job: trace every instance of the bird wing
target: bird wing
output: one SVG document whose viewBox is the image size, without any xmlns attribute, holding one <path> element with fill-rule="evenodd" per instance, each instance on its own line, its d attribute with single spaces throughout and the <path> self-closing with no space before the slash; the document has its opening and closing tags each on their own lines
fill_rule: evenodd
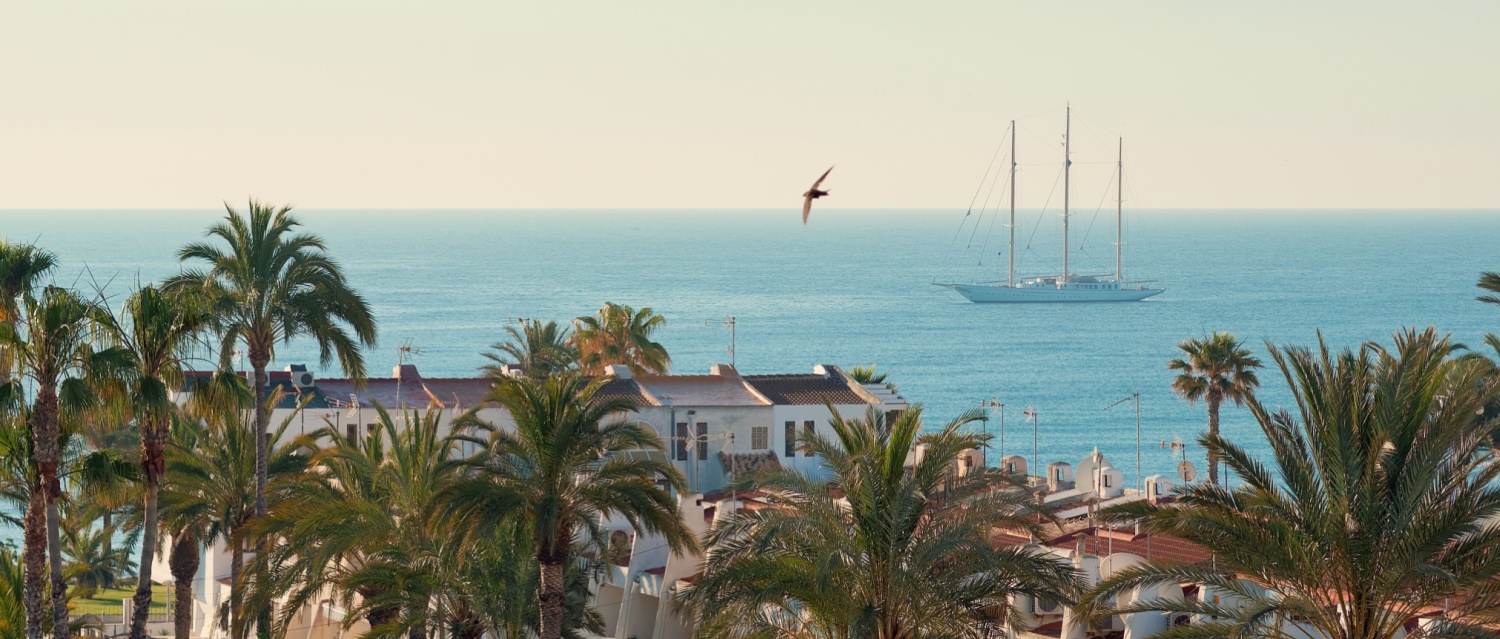
<svg viewBox="0 0 1500 639">
<path fill-rule="evenodd" d="M 813 199 L 811 195 L 811 190 L 805 196 L 802 211 L 802 219 L 804 226 L 807 224 Z"/>
<path fill-rule="evenodd" d="M 827 171 L 818 178 L 812 186 L 810 190 L 817 190 L 818 188 L 831 171 L 833 167 L 831 166 Z"/>
</svg>

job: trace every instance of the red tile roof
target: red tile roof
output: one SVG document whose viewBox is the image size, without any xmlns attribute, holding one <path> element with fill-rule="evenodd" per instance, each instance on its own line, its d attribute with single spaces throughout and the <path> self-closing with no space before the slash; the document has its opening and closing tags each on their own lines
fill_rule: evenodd
<svg viewBox="0 0 1500 639">
<path fill-rule="evenodd" d="M 1116 553 L 1124 552 L 1151 559 L 1185 563 L 1197 563 L 1211 559 L 1212 553 L 1197 544 L 1172 536 L 1142 534 L 1134 536 L 1131 540 L 1114 539 L 1093 535 L 1085 538 L 1085 551 L 1100 557 L 1112 551 Z M 1079 537 L 1092 532 L 1085 530 L 1051 540 L 1047 545 L 1059 548 L 1076 548 Z"/>
<path fill-rule="evenodd" d="M 1104 556 L 1112 553 L 1129 553 L 1148 559 L 1185 563 L 1195 563 L 1209 560 L 1213 556 L 1208 550 L 1192 542 L 1175 537 L 1162 535 L 1132 534 L 1128 530 L 1118 529 L 1111 531 L 1106 529 L 1086 528 L 1047 539 L 1042 544 L 1049 547 L 1064 550 L 1075 550 L 1081 538 L 1084 543 L 1084 552 L 1093 556 Z M 1010 531 L 996 530 L 991 537 L 992 543 L 999 546 L 1023 545 L 1031 542 L 1029 537 Z"/>
</svg>

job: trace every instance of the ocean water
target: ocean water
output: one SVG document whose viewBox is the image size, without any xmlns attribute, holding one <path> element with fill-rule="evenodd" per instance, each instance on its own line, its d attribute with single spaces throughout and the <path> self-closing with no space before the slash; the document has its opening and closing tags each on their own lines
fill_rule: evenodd
<svg viewBox="0 0 1500 639">
<path fill-rule="evenodd" d="M 805 228 L 795 212 L 739 210 L 497 211 L 299 211 L 306 229 L 322 235 L 354 284 L 373 304 L 380 326 L 380 345 L 366 356 L 373 375 L 396 364 L 398 345 L 408 341 L 422 351 L 413 361 L 428 376 L 470 376 L 483 361 L 479 353 L 501 338 L 507 322 L 523 317 L 568 320 L 610 301 L 651 307 L 669 320 L 659 337 L 673 355 L 675 372 L 698 373 L 729 359 L 730 334 L 719 321 L 737 317 L 737 366 L 745 373 L 806 372 L 819 363 L 878 365 L 934 426 L 991 398 L 1006 403 L 1006 452 L 1032 452 L 1032 428 L 1020 414 L 1029 405 L 1040 415 L 1038 448 L 1042 459 L 1075 462 L 1097 446 L 1134 482 L 1137 431 L 1130 403 L 1105 410 L 1113 401 L 1140 392 L 1144 473 L 1170 472 L 1174 460 L 1161 441 L 1196 438 L 1206 423 L 1203 405 L 1191 406 L 1172 395 L 1166 365 L 1181 340 L 1216 330 L 1233 331 L 1265 358 L 1265 344 L 1311 343 L 1320 331 L 1335 346 L 1384 341 L 1403 326 L 1435 326 L 1472 345 L 1500 326 L 1500 309 L 1474 301 L 1479 271 L 1499 268 L 1500 211 L 1140 211 L 1127 218 L 1126 276 L 1156 278 L 1167 292 L 1140 304 L 974 305 L 932 282 L 1004 279 L 1004 224 L 959 211 L 817 210 Z M 116 297 L 136 282 L 157 279 L 178 271 L 175 251 L 223 213 L 204 211 L 0 211 L 0 236 L 39 244 L 61 255 L 60 283 L 102 287 Z M 1017 256 L 1023 273 L 1055 272 L 1060 261 L 1060 235 L 1051 215 L 1023 211 Z M 1085 212 L 1074 217 L 1074 272 L 1113 271 L 1113 218 Z M 1222 430 L 1258 452 L 1266 449 L 1248 411 L 1226 406 Z M 1290 398 L 1278 372 L 1263 371 L 1264 400 L 1276 406 Z M 280 352 L 277 364 L 317 362 L 310 344 L 294 343 Z M 1194 444 L 1188 454 L 1202 469 L 1202 450 Z"/>
</svg>

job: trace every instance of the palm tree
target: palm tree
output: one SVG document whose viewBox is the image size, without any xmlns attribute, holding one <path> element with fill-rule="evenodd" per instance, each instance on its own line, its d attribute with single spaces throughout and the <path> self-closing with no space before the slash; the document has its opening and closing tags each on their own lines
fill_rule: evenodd
<svg viewBox="0 0 1500 639">
<path fill-rule="evenodd" d="M 656 459 L 633 458 L 622 453 L 634 450 L 663 450 L 663 443 L 649 425 L 620 418 L 636 408 L 627 400 L 598 396 L 606 379 L 587 381 L 574 374 L 559 374 L 544 379 L 516 378 L 498 383 L 488 396 L 488 402 L 506 409 L 514 421 L 514 429 L 505 429 L 480 421 L 472 411 L 461 420 L 463 427 L 476 430 L 467 440 L 485 446 L 472 460 L 472 473 L 456 482 L 447 493 L 448 501 L 465 524 L 458 529 L 488 535 L 505 522 L 521 522 L 530 538 L 538 566 L 539 638 L 558 639 L 564 634 L 566 565 L 572 562 L 575 539 L 581 535 L 593 540 L 605 539 L 599 523 L 609 516 L 624 517 L 638 532 L 659 534 L 674 551 L 694 550 L 698 543 L 681 519 L 681 513 L 670 493 L 658 485 L 659 480 L 677 492 L 685 489 L 685 478 L 663 457 Z"/>
<path fill-rule="evenodd" d="M 447 420 L 442 410 L 413 411 L 404 419 L 395 419 L 377 403 L 377 428 L 365 437 L 348 437 L 330 426 L 300 440 L 308 451 L 311 473 L 289 488 L 281 502 L 255 530 L 277 542 L 254 562 L 273 574 L 266 588 L 254 587 L 251 602 L 257 607 L 284 596 L 279 623 L 283 632 L 303 607 L 331 587 L 342 595 L 344 608 L 366 616 L 372 637 L 420 639 L 441 628 L 441 612 L 449 607 L 429 605 L 446 594 L 443 586 L 451 583 L 451 571 L 464 557 L 453 545 L 458 535 L 446 527 L 446 511 L 436 499 L 461 473 L 459 440 L 445 433 Z M 358 620 L 351 614 L 345 627 Z"/>
<path fill-rule="evenodd" d="M 29 421 L 39 482 L 43 490 L 32 495 L 26 517 L 27 612 L 40 611 L 40 588 L 43 557 L 42 548 L 46 548 L 51 570 L 54 636 L 67 636 L 69 625 L 58 524 L 57 501 L 60 495 L 59 468 L 62 461 L 62 421 L 64 412 L 76 414 L 94 402 L 93 379 L 111 376 L 124 362 L 118 349 L 96 349 L 93 342 L 101 317 L 98 307 L 69 290 L 48 286 L 39 297 L 24 300 L 20 317 L 24 332 L 14 324 L 0 324 L 0 342 L 7 345 L 22 377 L 8 383 L 13 388 L 28 379 L 35 387 Z M 28 628 L 28 634 L 40 637 L 41 627 Z M 19 389 L 6 394 L 20 395 Z"/>
<path fill-rule="evenodd" d="M 1219 433 L 1221 403 L 1227 400 L 1239 406 L 1252 399 L 1259 382 L 1255 370 L 1263 365 L 1232 333 L 1217 331 L 1207 337 L 1188 339 L 1178 345 L 1186 357 L 1171 359 L 1167 365 L 1168 370 L 1179 372 L 1172 385 L 1173 391 L 1191 404 L 1203 399 L 1208 409 L 1208 434 L 1216 437 Z M 1207 478 L 1210 484 L 1218 483 L 1218 460 L 1216 454 L 1210 450 L 1207 463 Z"/>
<path fill-rule="evenodd" d="M 486 631 L 497 637 L 520 639 L 538 634 L 540 615 L 536 594 L 539 588 L 539 569 L 531 543 L 529 530 L 515 521 L 500 526 L 496 534 L 484 537 L 470 552 L 459 582 L 458 597 L 453 603 L 454 613 L 449 623 L 456 639 L 480 639 Z M 589 568 L 577 561 L 565 565 L 563 638 L 578 639 L 586 633 L 597 637 L 605 632 L 603 617 L 590 607 Z M 575 545 L 574 553 L 581 556 L 586 550 Z"/>
<path fill-rule="evenodd" d="M 61 529 L 64 553 L 68 561 L 70 579 L 76 586 L 75 595 L 90 600 L 99 589 L 114 588 L 119 577 L 134 571 L 135 567 L 128 549 L 112 549 L 105 541 L 117 533 L 116 527 L 101 523 L 101 512 L 90 505 L 83 504 L 76 500 L 70 500 L 63 510 Z"/>
<path fill-rule="evenodd" d="M 192 632 L 194 589 L 193 582 L 201 564 L 201 546 L 207 540 L 228 538 L 216 528 L 222 522 L 215 514 L 228 510 L 191 488 L 174 490 L 173 486 L 188 485 L 189 481 L 179 481 L 184 466 L 196 471 L 202 467 L 182 457 L 195 455 L 202 438 L 210 432 L 196 418 L 180 414 L 175 416 L 165 456 L 167 464 L 166 487 L 159 495 L 160 524 L 170 539 L 168 566 L 174 585 L 174 600 L 180 603 L 174 607 L 174 636 L 178 639 L 190 639 Z"/>
<path fill-rule="evenodd" d="M 848 373 L 849 378 L 860 384 L 884 384 L 888 376 L 888 373 L 876 373 L 876 367 L 873 363 L 867 366 L 853 366 Z"/>
<path fill-rule="evenodd" d="M 670 367 L 671 359 L 664 346 L 650 338 L 656 331 L 665 326 L 665 318 L 656 314 L 648 306 L 637 310 L 629 306 L 607 302 L 594 316 L 576 318 L 572 343 L 578 354 L 580 367 L 589 374 L 600 374 L 608 365 L 627 365 L 637 374 L 665 374 Z"/>
<path fill-rule="evenodd" d="M 60 496 L 59 501 L 66 505 L 80 501 L 92 504 L 103 501 L 101 497 L 119 493 L 137 478 L 135 464 L 121 457 L 115 450 L 91 450 L 79 435 L 77 420 L 64 420 L 59 442 L 61 458 L 57 475 L 60 483 L 69 486 L 69 492 Z M 24 411 L 0 417 L 0 494 L 0 499 L 29 510 L 25 524 L 33 526 L 41 520 L 42 538 L 45 542 L 45 495 L 34 453 L 34 439 L 26 417 L 30 414 Z M 34 612 L 39 627 L 51 606 L 42 600 L 42 594 L 48 575 L 43 571 L 37 571 L 45 582 L 35 590 L 39 608 Z M 65 516 L 59 523 L 59 535 L 66 541 L 68 527 Z M 126 558 L 127 552 L 117 551 L 113 556 Z M 44 562 L 46 557 L 37 557 L 33 561 Z M 72 597 L 72 593 L 66 593 L 64 601 Z M 29 622 L 32 610 L 27 608 Z M 73 578 L 72 570 L 66 574 Z"/>
<path fill-rule="evenodd" d="M 12 406 L 0 411 L 0 469 L 0 496 L 25 516 L 20 520 L 5 516 L 5 524 L 19 525 L 24 529 L 23 556 L 40 564 L 45 561 L 45 505 L 32 451 L 30 431 L 27 425 L 29 415 L 24 406 Z M 15 579 L 16 583 L 0 583 L 0 597 L 15 597 L 14 604 L 0 598 L 0 608 L 13 626 L 4 628 L 0 635 L 10 639 L 41 636 L 44 617 L 43 594 L 45 575 L 41 570 L 27 571 L 17 564 L 13 568 L 1 563 L 6 582 Z M 7 550 L 1 558 L 9 563 L 18 560 L 12 553 Z M 18 614 L 25 619 L 12 618 Z"/>
<path fill-rule="evenodd" d="M 121 415 L 113 410 L 96 410 L 84 415 L 84 421 L 74 427 L 85 450 L 108 453 L 122 462 L 139 468 L 140 430 L 137 423 L 120 419 Z M 141 513 L 134 505 L 141 501 L 141 484 L 136 481 L 111 482 L 108 489 L 97 488 L 90 491 L 89 502 L 98 508 L 102 525 L 124 533 L 128 546 L 134 546 L 141 533 Z M 107 555 L 113 554 L 114 536 L 103 538 L 103 552 Z M 120 389 L 119 383 L 100 389 L 110 396 Z"/>
<path fill-rule="evenodd" d="M 130 639 L 146 639 L 146 624 L 152 600 L 152 556 L 158 545 L 159 522 L 158 501 L 159 486 L 165 471 L 165 451 L 175 406 L 170 393 L 182 387 L 184 362 L 188 348 L 208 325 L 211 317 L 197 300 L 187 295 L 166 293 L 153 286 L 144 286 L 127 300 L 120 317 L 109 317 L 108 331 L 111 339 L 127 357 L 130 371 L 121 393 L 126 414 L 133 415 L 140 431 L 140 462 L 143 478 L 142 553 L 130 627 Z"/>
<path fill-rule="evenodd" d="M 1070 564 L 1026 547 L 993 548 L 989 534 L 997 526 L 1040 533 L 1040 525 L 1026 515 L 1038 507 L 1031 493 L 1010 485 L 998 469 L 979 468 L 959 477 L 953 463 L 964 450 L 984 446 L 988 436 L 965 431 L 964 426 L 984 417 L 981 412 L 966 412 L 936 432 L 923 434 L 922 409 L 913 407 L 891 422 L 873 408 L 864 419 L 846 419 L 835 411 L 830 423 L 835 440 L 807 431 L 798 445 L 822 457 L 832 479 L 828 482 L 789 470 L 768 471 L 752 481 L 767 493 L 767 508 L 738 511 L 711 529 L 701 575 L 683 596 L 683 607 L 694 617 L 697 637 L 782 637 L 907 639 L 917 637 L 979 637 L 1003 623 L 1014 633 L 1023 629 L 1010 610 L 1010 597 L 1024 595 L 1055 601 L 1070 601 L 1079 581 Z M 916 445 L 926 449 L 919 460 L 911 455 Z"/>
<path fill-rule="evenodd" d="M 348 284 L 338 263 L 326 253 L 326 246 L 319 236 L 295 232 L 300 223 L 290 213 L 290 205 L 277 209 L 251 199 L 246 216 L 226 205 L 226 219 L 210 227 L 205 236 L 223 241 L 221 246 L 206 242 L 188 244 L 178 252 L 181 262 L 205 262 L 208 270 L 188 270 L 168 281 L 166 289 L 196 291 L 204 296 L 216 317 L 221 340 L 221 363 L 227 368 L 235 344 L 242 341 L 254 373 L 252 384 L 255 394 L 257 446 L 255 517 L 266 516 L 269 415 L 266 410 L 267 366 L 274 358 L 276 346 L 300 336 L 312 337 L 319 345 L 321 366 L 331 366 L 335 358 L 346 373 L 359 381 L 366 374 L 360 346 L 374 346 L 378 334 L 368 303 Z M 266 612 L 256 625 L 268 625 L 269 617 Z"/>
<path fill-rule="evenodd" d="M 151 605 L 151 553 L 156 552 L 159 517 L 157 495 L 166 467 L 166 446 L 175 406 L 170 394 L 183 385 L 184 357 L 195 339 L 208 325 L 208 312 L 191 297 L 165 293 L 154 287 L 143 287 L 125 302 L 123 312 L 118 318 L 110 317 L 110 337 L 127 359 L 129 370 L 120 393 L 125 414 L 134 417 L 141 433 L 141 474 L 143 486 L 141 559 L 132 616 L 129 620 L 131 639 L 145 639 L 145 624 Z"/>
<path fill-rule="evenodd" d="M 1491 272 L 1487 271 L 1482 273 L 1477 285 L 1480 289 L 1490 292 L 1486 294 L 1475 297 L 1477 300 L 1482 302 L 1500 305 L 1500 272 Z"/>
<path fill-rule="evenodd" d="M 1493 523 L 1500 514 L 1500 466 L 1490 462 L 1483 430 L 1474 428 L 1471 418 L 1500 388 L 1483 362 L 1453 356 L 1460 346 L 1430 329 L 1397 333 L 1392 349 L 1371 344 L 1333 354 L 1320 337 L 1317 350 L 1296 346 L 1269 349 L 1296 401 L 1292 410 L 1269 410 L 1253 398 L 1247 403 L 1272 447 L 1270 464 L 1251 457 L 1246 450 L 1210 433 L 1199 441 L 1221 455 L 1242 484 L 1234 490 L 1200 484 L 1181 489 L 1175 502 L 1158 505 L 1141 502 L 1106 513 L 1117 519 L 1139 520 L 1148 531 L 1185 538 L 1213 552 L 1214 564 L 1178 565 L 1155 563 L 1124 570 L 1101 583 L 1078 604 L 1082 612 L 1100 616 L 1150 610 L 1202 615 L 1204 620 L 1172 631 L 1174 637 L 1278 636 L 1293 622 L 1303 625 L 1290 633 L 1340 639 L 1392 638 L 1420 617 L 1430 619 L 1421 634 L 1432 637 L 1475 637 L 1487 634 L 1499 611 L 1500 531 Z M 1157 598 L 1127 603 L 1128 592 L 1195 582 L 1224 596 L 1173 602 Z"/>
<path fill-rule="evenodd" d="M 220 614 L 228 617 L 233 638 L 243 639 L 243 571 L 248 525 L 253 519 L 257 498 L 257 451 L 255 432 L 244 415 L 250 410 L 225 408 L 202 411 L 200 419 L 179 419 L 167 452 L 167 480 L 163 482 L 160 499 L 163 520 L 169 529 L 185 530 L 204 544 L 223 540 L 230 549 L 230 603 Z M 272 501 L 303 476 L 308 463 L 300 448 L 289 442 L 270 447 L 266 467 L 269 479 L 266 494 Z M 269 435 L 270 442 L 280 442 L 299 411 L 294 411 Z M 174 569 L 180 601 L 192 601 L 191 585 L 183 594 L 183 582 Z M 173 558 L 173 565 L 191 563 L 195 573 L 199 559 Z M 273 393 L 267 400 L 272 406 L 280 400 L 280 393 Z M 194 545 L 182 549 L 196 554 L 200 549 Z M 230 373 L 218 377 L 238 380 Z M 206 394 L 213 389 L 199 387 Z M 178 618 L 179 630 L 184 621 Z"/>
<path fill-rule="evenodd" d="M 510 365 L 517 366 L 528 375 L 535 377 L 544 377 L 574 369 L 578 363 L 578 354 L 571 344 L 568 328 L 561 327 L 554 321 L 543 321 L 532 319 L 522 319 L 520 328 L 513 326 L 506 326 L 507 341 L 492 344 L 493 352 L 484 353 L 484 357 L 493 363 L 482 367 L 483 372 L 492 377 L 503 376 L 503 366 Z"/>
<path fill-rule="evenodd" d="M 56 268 L 57 260 L 56 255 L 32 245 L 13 244 L 0 238 L 0 324 L 13 324 L 19 319 L 20 299 L 29 296 L 38 283 Z M 13 365 L 7 346 L 0 344 L 0 386 L 8 382 L 13 373 Z"/>
<path fill-rule="evenodd" d="M 22 565 L 10 550 L 0 547 L 0 639 L 21 639 L 25 637 L 26 612 L 23 600 L 24 581 Z"/>
</svg>

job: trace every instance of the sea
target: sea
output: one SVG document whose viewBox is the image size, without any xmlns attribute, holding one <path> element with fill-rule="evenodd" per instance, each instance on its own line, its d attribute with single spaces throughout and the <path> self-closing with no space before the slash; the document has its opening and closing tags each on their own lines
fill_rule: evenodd
<svg viewBox="0 0 1500 639">
<path fill-rule="evenodd" d="M 1500 307 L 1475 301 L 1480 271 L 1500 269 L 1500 211 L 1408 210 L 1141 210 L 1127 215 L 1123 245 L 1125 277 L 1155 280 L 1165 293 L 1136 303 L 976 305 L 933 283 L 1004 280 L 1008 264 L 1005 220 L 994 211 L 817 209 L 805 228 L 793 210 L 305 210 L 296 211 L 306 231 L 318 234 L 375 311 L 381 339 L 365 356 L 372 375 L 396 365 L 400 345 L 414 348 L 409 360 L 426 376 L 474 376 L 487 350 L 520 318 L 567 320 L 591 313 L 607 301 L 651 308 L 668 320 L 658 336 L 672 356 L 674 373 L 706 373 L 712 364 L 734 362 L 743 373 L 802 373 L 819 364 L 876 365 L 934 428 L 986 401 L 1004 403 L 984 425 L 998 454 L 1004 416 L 1003 451 L 1074 463 L 1098 448 L 1134 483 L 1139 455 L 1141 474 L 1173 473 L 1181 451 L 1168 445 L 1179 440 L 1202 472 L 1206 409 L 1174 397 L 1167 365 L 1182 340 L 1221 330 L 1232 332 L 1266 362 L 1261 398 L 1273 407 L 1290 401 L 1286 382 L 1267 357 L 1267 347 L 1324 341 L 1337 348 L 1388 342 L 1402 327 L 1435 327 L 1480 350 L 1485 333 L 1500 330 Z M 37 244 L 61 257 L 56 283 L 104 293 L 117 303 L 131 287 L 179 272 L 178 250 L 223 216 L 223 210 L 0 211 L 0 237 Z M 1015 257 L 1021 274 L 1053 274 L 1060 269 L 1062 237 L 1054 212 L 1019 211 Z M 1069 238 L 1072 272 L 1114 272 L 1114 211 L 1074 213 Z M 1265 440 L 1247 410 L 1225 406 L 1222 432 L 1263 456 Z M 318 370 L 316 349 L 304 340 L 279 349 L 273 368 L 300 362 Z M 1139 394 L 1139 432 L 1133 400 Z"/>
</svg>

